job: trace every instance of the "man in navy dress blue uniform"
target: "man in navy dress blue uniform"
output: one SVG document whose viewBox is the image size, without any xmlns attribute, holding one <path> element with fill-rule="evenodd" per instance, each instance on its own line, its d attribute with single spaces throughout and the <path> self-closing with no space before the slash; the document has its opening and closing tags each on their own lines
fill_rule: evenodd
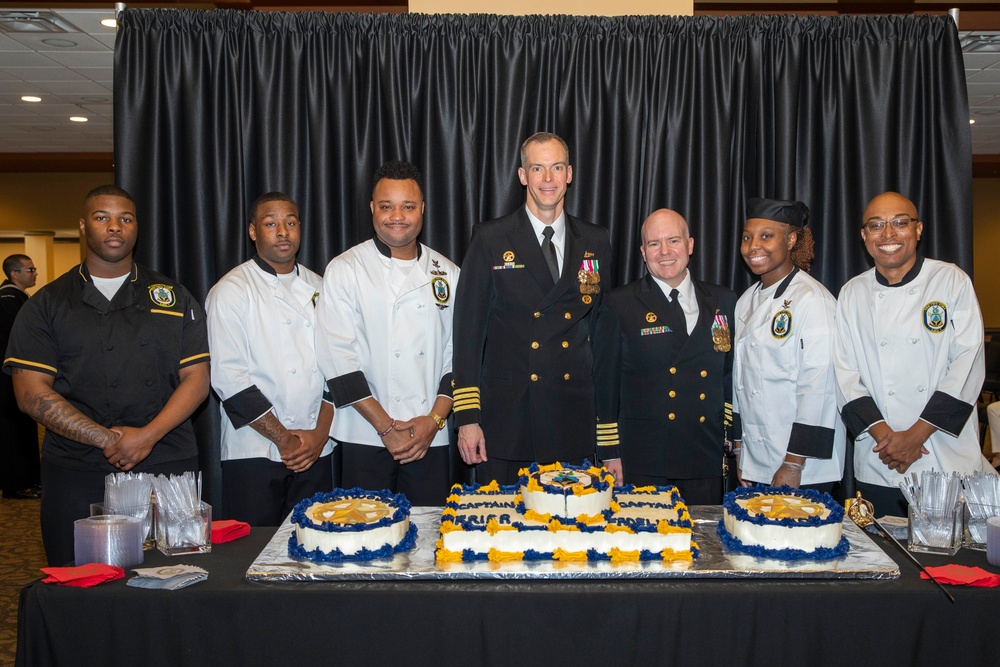
<svg viewBox="0 0 1000 667">
<path fill-rule="evenodd" d="M 535 133 L 522 144 L 519 180 L 527 189 L 526 205 L 504 217 L 476 225 L 462 268 L 462 278 L 456 293 L 454 360 L 454 416 L 459 428 L 459 449 L 465 463 L 476 466 L 479 482 L 513 483 L 519 468 L 533 461 L 581 462 L 595 453 L 595 415 L 591 342 L 593 315 L 610 276 L 610 243 L 607 229 L 578 219 L 564 212 L 564 199 L 573 174 L 567 144 L 555 134 Z"/>
<path fill-rule="evenodd" d="M 598 311 L 594 343 L 598 415 L 598 456 L 620 483 L 675 485 L 689 505 L 721 503 L 723 492 L 723 462 L 726 428 L 732 418 L 732 331 L 736 295 L 730 289 L 694 279 L 687 268 L 694 245 L 684 218 L 670 209 L 655 210 L 643 223 L 641 252 L 649 274 L 608 294 Z"/>
</svg>

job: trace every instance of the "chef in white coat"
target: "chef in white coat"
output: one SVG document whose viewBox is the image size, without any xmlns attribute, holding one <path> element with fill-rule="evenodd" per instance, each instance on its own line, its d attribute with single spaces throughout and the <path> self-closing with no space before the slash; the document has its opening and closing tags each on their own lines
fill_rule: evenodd
<svg viewBox="0 0 1000 667">
<path fill-rule="evenodd" d="M 206 304 L 211 362 L 211 383 L 221 401 L 222 515 L 263 527 L 279 525 L 299 500 L 332 488 L 330 427 L 334 412 L 332 403 L 324 398 L 325 387 L 315 353 L 316 302 L 321 285 L 320 276 L 295 262 L 300 242 L 300 222 L 297 204 L 281 192 L 263 194 L 251 206 L 249 234 L 257 249 L 253 258 L 230 271 L 209 291 Z"/>
<path fill-rule="evenodd" d="M 855 470 L 858 490 L 875 505 L 877 514 L 906 516 L 906 503 L 897 486 L 904 474 L 931 470 L 965 473 L 993 470 L 980 452 L 975 405 L 985 377 L 983 320 L 970 277 L 953 264 L 925 258 L 916 250 L 924 227 L 914 204 L 898 193 L 886 192 L 874 197 L 864 211 L 861 236 L 876 266 L 846 283 L 839 296 L 835 348 L 838 400 L 845 423 L 855 442 Z"/>
<path fill-rule="evenodd" d="M 813 256 L 813 239 L 806 225 L 809 210 L 802 202 L 752 198 L 747 201 L 747 219 L 741 238 L 741 253 L 750 270 L 761 279 L 737 301 L 734 377 L 734 446 L 738 451 L 740 480 L 745 485 L 756 483 L 810 488 L 830 492 L 842 476 L 846 443 L 845 431 L 836 406 L 836 387 L 832 353 L 836 300 L 822 284 L 808 274 Z"/>
<path fill-rule="evenodd" d="M 453 296 L 460 270 L 451 260 L 417 241 L 423 222 L 424 203 L 418 168 L 406 162 L 389 161 L 375 173 L 371 204 L 375 236 L 334 258 L 326 268 L 319 308 L 318 357 L 337 409 L 332 435 L 342 450 L 342 484 L 345 488 L 386 489 L 404 493 L 413 505 L 442 505 L 450 487 L 446 421 L 451 410 L 452 334 Z"/>
</svg>

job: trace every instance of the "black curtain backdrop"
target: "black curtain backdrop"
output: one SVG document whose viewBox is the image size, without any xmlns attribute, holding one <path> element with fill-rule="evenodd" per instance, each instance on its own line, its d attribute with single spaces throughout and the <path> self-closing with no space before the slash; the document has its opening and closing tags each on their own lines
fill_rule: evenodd
<svg viewBox="0 0 1000 667">
<path fill-rule="evenodd" d="M 282 189 L 298 201 L 304 225 L 300 261 L 321 273 L 330 258 L 372 235 L 369 205 L 372 172 L 386 159 L 404 158 L 423 171 L 426 208 L 423 241 L 461 263 L 473 223 L 510 212 L 526 198 L 516 176 L 519 142 L 537 130 L 553 131 L 568 140 L 574 172 L 566 210 L 610 229 L 616 260 L 610 283 L 621 284 L 642 274 L 638 245 L 640 223 L 654 208 L 671 207 L 687 217 L 696 246 L 690 269 L 698 276 L 742 291 L 752 280 L 738 252 L 746 197 L 799 198 L 809 206 L 817 251 L 812 273 L 836 294 L 847 279 L 871 266 L 858 233 L 864 204 L 877 193 L 894 189 L 913 199 L 925 223 L 923 252 L 972 270 L 971 149 L 963 63 L 956 28 L 949 17 L 839 17 L 746 16 L 717 18 L 280 13 L 126 9 L 120 16 L 115 55 L 115 180 L 136 198 L 141 229 L 137 260 L 180 280 L 200 299 L 221 275 L 250 256 L 246 209 L 257 194 Z"/>
</svg>

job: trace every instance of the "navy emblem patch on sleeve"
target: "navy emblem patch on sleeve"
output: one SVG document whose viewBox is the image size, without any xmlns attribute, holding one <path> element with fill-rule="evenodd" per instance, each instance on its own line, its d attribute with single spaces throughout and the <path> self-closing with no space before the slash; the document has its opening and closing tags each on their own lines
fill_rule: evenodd
<svg viewBox="0 0 1000 667">
<path fill-rule="evenodd" d="M 930 333 L 941 333 L 946 329 L 947 323 L 947 308 L 944 303 L 937 301 L 933 301 L 926 304 L 923 309 L 923 325 Z"/>
<path fill-rule="evenodd" d="M 792 315 L 790 311 L 786 310 L 781 310 L 775 314 L 772 320 L 772 336 L 777 339 L 782 339 L 786 337 L 791 333 L 792 323 Z"/>
<path fill-rule="evenodd" d="M 149 294 L 153 303 L 160 307 L 168 308 L 173 306 L 176 300 L 173 286 L 161 284 L 149 285 Z"/>
<path fill-rule="evenodd" d="M 443 307 L 447 305 L 450 299 L 450 286 L 446 279 L 442 277 L 434 277 L 431 282 L 435 299 L 439 307 Z"/>
</svg>

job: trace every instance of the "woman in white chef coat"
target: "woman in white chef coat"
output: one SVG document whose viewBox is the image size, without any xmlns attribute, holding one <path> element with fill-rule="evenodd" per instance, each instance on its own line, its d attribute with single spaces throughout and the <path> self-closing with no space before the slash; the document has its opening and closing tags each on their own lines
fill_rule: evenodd
<svg viewBox="0 0 1000 667">
<path fill-rule="evenodd" d="M 741 237 L 741 253 L 750 270 L 761 279 L 741 296 L 736 305 L 733 448 L 737 450 L 740 481 L 746 486 L 757 483 L 811 488 L 829 492 L 842 478 L 846 440 L 844 427 L 836 406 L 835 379 L 832 355 L 836 300 L 821 283 L 807 274 L 813 258 L 813 239 L 806 227 L 808 209 L 802 202 L 752 198 L 747 201 L 747 220 Z"/>
</svg>

